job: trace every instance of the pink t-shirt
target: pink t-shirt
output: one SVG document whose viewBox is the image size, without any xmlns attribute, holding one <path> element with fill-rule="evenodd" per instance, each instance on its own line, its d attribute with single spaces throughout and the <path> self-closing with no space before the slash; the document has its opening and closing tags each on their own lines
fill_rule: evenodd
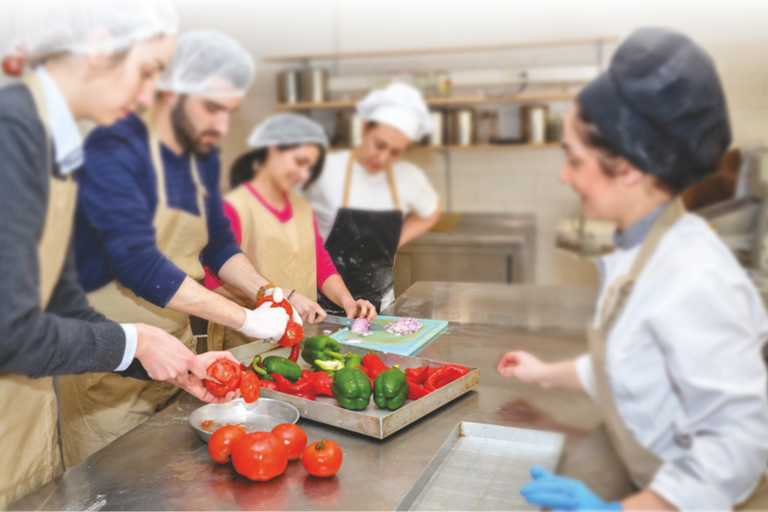
<svg viewBox="0 0 768 512">
<path fill-rule="evenodd" d="M 321 289 L 326 280 L 333 275 L 338 274 L 337 270 L 324 246 L 324 242 L 319 233 L 316 217 L 313 212 L 313 219 L 315 238 L 317 282 L 318 288 Z M 249 182 L 244 185 L 260 203 L 283 224 L 289 221 L 293 218 L 292 206 L 287 195 L 283 196 L 287 206 L 280 212 L 267 203 L 264 199 Z M 223 205 L 224 213 L 229 218 L 236 242 L 240 247 L 242 240 L 242 228 L 239 216 L 235 208 L 229 203 L 224 200 Z M 206 266 L 205 287 L 212 290 L 220 286 L 224 283 L 215 276 L 211 270 Z"/>
</svg>

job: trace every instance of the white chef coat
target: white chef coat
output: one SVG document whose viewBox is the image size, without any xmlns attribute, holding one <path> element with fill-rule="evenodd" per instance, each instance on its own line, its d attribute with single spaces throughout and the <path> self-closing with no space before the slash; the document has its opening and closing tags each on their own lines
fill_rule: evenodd
<svg viewBox="0 0 768 512">
<path fill-rule="evenodd" d="M 324 168 L 319 178 L 304 194 L 315 212 L 320 235 L 326 240 L 332 229 L 338 210 L 342 206 L 348 161 L 350 157 L 350 150 L 327 154 Z M 402 211 L 405 216 L 413 212 L 420 217 L 425 218 L 434 214 L 439 204 L 439 196 L 422 170 L 412 163 L 400 160 L 393 165 L 392 169 Z M 355 162 L 353 166 L 352 181 L 347 208 L 378 211 L 394 210 L 395 207 L 385 171 L 372 174 L 365 170 L 359 163 Z"/>
<path fill-rule="evenodd" d="M 608 381 L 621 418 L 640 444 L 664 461 L 649 487 L 681 510 L 727 509 L 747 498 L 756 487 L 768 464 L 768 400 L 766 396 L 766 369 L 761 349 L 768 336 L 768 318 L 758 292 L 730 252 L 701 218 L 687 213 L 664 237 L 638 280 L 622 314 L 613 327 L 608 340 L 606 358 Z M 637 240 L 600 259 L 603 275 L 600 304 L 609 285 L 617 278 L 628 273 L 641 246 Z M 595 376 L 589 354 L 576 359 L 576 367 L 581 383 L 590 395 L 596 399 Z M 646 221 L 644 237 L 651 223 Z"/>
</svg>

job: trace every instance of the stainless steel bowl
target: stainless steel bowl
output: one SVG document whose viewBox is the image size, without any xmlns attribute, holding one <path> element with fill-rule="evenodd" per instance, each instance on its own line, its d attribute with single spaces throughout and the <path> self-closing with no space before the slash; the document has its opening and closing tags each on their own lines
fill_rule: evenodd
<svg viewBox="0 0 768 512">
<path fill-rule="evenodd" d="M 207 404 L 192 412 L 189 417 L 190 426 L 195 430 L 202 441 L 207 442 L 216 429 L 226 425 L 240 425 L 248 432 L 261 431 L 270 431 L 276 426 L 283 423 L 296 423 L 300 416 L 298 409 L 291 404 L 270 398 L 260 398 L 252 404 L 248 404 L 240 398 L 225 404 Z M 212 422 L 207 428 L 203 428 L 206 421 Z"/>
</svg>

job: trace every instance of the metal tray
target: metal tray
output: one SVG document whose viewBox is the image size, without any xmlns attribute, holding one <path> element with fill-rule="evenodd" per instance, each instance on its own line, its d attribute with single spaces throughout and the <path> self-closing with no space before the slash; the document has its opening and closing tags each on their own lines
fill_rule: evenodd
<svg viewBox="0 0 768 512">
<path fill-rule="evenodd" d="M 418 479 L 395 510 L 539 510 L 536 506 L 529 504 L 519 493 L 522 486 L 531 481 L 529 470 L 532 465 L 539 465 L 553 472 L 559 460 L 564 442 L 563 434 L 477 423 L 461 422 L 455 428 Z"/>
<path fill-rule="evenodd" d="M 218 428 L 225 425 L 241 425 L 247 432 L 262 431 L 270 431 L 276 426 L 283 423 L 296 423 L 300 417 L 299 412 L 295 407 L 282 401 L 266 398 L 261 398 L 252 404 L 248 404 L 240 398 L 224 404 L 207 404 L 192 412 L 189 417 L 190 425 L 204 442 L 208 442 L 213 432 Z M 207 420 L 213 422 L 207 429 L 203 425 Z"/>
<path fill-rule="evenodd" d="M 319 396 L 313 401 L 288 395 L 267 389 L 261 389 L 261 395 L 290 403 L 298 409 L 302 417 L 340 428 L 356 432 L 376 438 L 383 439 L 395 432 L 416 421 L 465 393 L 478 384 L 479 378 L 479 369 L 472 367 L 466 367 L 470 370 L 468 374 L 418 400 L 408 400 L 405 405 L 394 411 L 378 408 L 372 401 L 364 411 L 352 411 L 340 407 L 332 397 Z M 389 366 L 399 364 L 403 369 L 424 366 L 438 367 L 447 364 L 427 359 L 376 351 L 342 343 L 342 352 L 349 351 L 363 355 L 369 352 L 378 354 L 383 362 Z M 287 357 L 291 349 L 261 342 L 255 342 L 231 349 L 236 358 L 247 365 L 255 355 L 278 355 Z M 301 358 L 298 363 L 304 368 L 310 368 Z"/>
</svg>

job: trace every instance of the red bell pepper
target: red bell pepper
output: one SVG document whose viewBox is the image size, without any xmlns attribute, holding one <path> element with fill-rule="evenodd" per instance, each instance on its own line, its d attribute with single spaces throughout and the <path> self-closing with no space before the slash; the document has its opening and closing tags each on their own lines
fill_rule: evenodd
<svg viewBox="0 0 768 512">
<path fill-rule="evenodd" d="M 364 366 L 359 366 L 358 368 L 365 373 L 365 374 L 369 379 L 371 381 L 371 385 L 373 389 L 374 379 L 371 377 L 370 370 Z"/>
<path fill-rule="evenodd" d="M 302 373 L 302 378 L 298 380 L 294 385 L 289 380 L 282 376 L 276 373 L 271 375 L 276 381 L 278 391 L 287 394 L 311 400 L 315 400 L 318 393 L 312 378 L 312 372 L 305 370 Z"/>
<path fill-rule="evenodd" d="M 374 379 L 381 373 L 390 369 L 390 368 L 382 362 L 378 355 L 369 353 L 362 358 L 363 366 L 369 370 L 370 374 L 370 378 Z"/>
<path fill-rule="evenodd" d="M 431 393 L 423 387 L 413 382 L 409 381 L 409 391 L 407 399 L 411 399 L 416 400 L 425 396 Z"/>
<path fill-rule="evenodd" d="M 316 388 L 317 394 L 322 395 L 329 396 L 333 396 L 331 389 L 333 382 L 333 378 L 329 372 L 322 371 L 320 372 L 314 372 L 312 375 L 312 379 Z"/>
<path fill-rule="evenodd" d="M 433 391 L 442 387 L 452 382 L 469 373 L 469 370 L 465 367 L 451 364 L 447 364 L 439 368 L 431 375 L 428 376 L 424 384 L 424 388 L 429 391 Z"/>
<path fill-rule="evenodd" d="M 406 381 L 419 385 L 423 384 L 427 377 L 429 367 L 425 366 L 415 368 L 406 368 Z"/>
<path fill-rule="evenodd" d="M 297 362 L 300 354 L 301 349 L 299 343 L 298 343 L 294 345 L 293 344 L 291 352 L 288 358 L 290 361 Z"/>
<path fill-rule="evenodd" d="M 278 389 L 277 383 L 275 381 L 271 381 L 260 379 L 259 382 L 260 387 L 272 390 L 277 391 Z"/>
</svg>

